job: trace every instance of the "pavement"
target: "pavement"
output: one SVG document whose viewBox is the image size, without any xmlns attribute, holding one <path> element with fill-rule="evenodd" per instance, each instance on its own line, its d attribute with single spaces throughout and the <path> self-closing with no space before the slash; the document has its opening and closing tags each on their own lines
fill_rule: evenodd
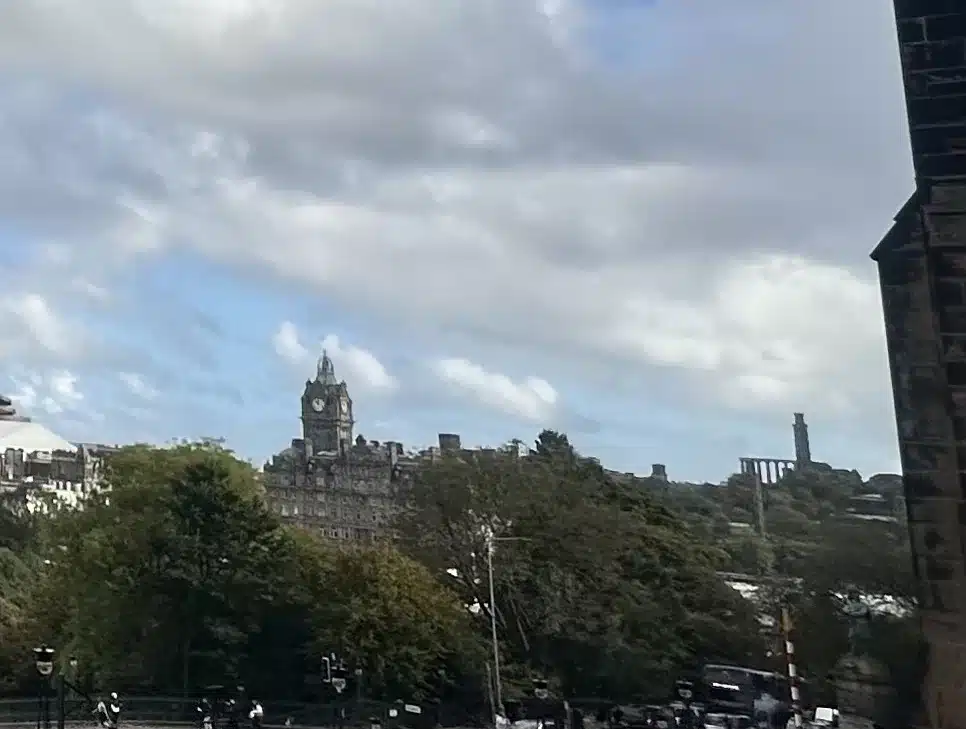
<svg viewBox="0 0 966 729">
<path fill-rule="evenodd" d="M 134 729 L 171 729 L 177 727 L 189 727 L 196 729 L 198 722 L 176 721 L 144 721 L 132 720 L 122 722 L 120 729 L 127 727 Z M 0 721 L 0 729 L 37 729 L 37 721 Z M 95 722 L 90 720 L 67 720 L 64 727 L 91 729 L 99 729 L 99 725 Z M 289 729 L 335 729 L 335 727 L 313 726 L 293 724 Z M 277 724 L 267 723 L 262 725 L 263 729 L 286 729 L 285 724 Z M 56 721 L 52 721 L 52 729 L 56 729 Z"/>
</svg>

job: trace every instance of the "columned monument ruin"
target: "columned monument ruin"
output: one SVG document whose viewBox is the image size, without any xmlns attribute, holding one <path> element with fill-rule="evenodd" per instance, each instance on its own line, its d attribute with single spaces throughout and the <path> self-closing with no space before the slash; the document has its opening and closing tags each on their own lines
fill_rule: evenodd
<svg viewBox="0 0 966 729">
<path fill-rule="evenodd" d="M 752 457 L 743 457 L 739 458 L 740 473 L 756 477 L 762 484 L 774 484 L 792 470 L 801 470 L 809 467 L 812 463 L 808 432 L 808 427 L 805 421 L 803 413 L 794 413 L 793 430 L 795 458 L 791 459 Z"/>
</svg>

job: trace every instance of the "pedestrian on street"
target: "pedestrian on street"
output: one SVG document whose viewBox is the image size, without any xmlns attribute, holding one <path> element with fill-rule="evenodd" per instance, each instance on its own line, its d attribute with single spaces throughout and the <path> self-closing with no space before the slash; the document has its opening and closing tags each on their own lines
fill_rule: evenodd
<svg viewBox="0 0 966 729">
<path fill-rule="evenodd" d="M 110 720 L 110 725 L 113 729 L 117 729 L 120 720 L 121 706 L 117 692 L 111 692 L 107 708 Z"/>
<path fill-rule="evenodd" d="M 252 729 L 261 729 L 264 713 L 263 708 L 259 701 L 253 698 L 252 703 L 252 707 L 249 713 L 249 718 L 251 721 L 251 725 Z"/>
<path fill-rule="evenodd" d="M 235 699 L 233 698 L 229 698 L 224 703 L 224 714 L 226 718 L 227 729 L 238 729 L 239 724 L 238 717 L 239 708 Z"/>
<path fill-rule="evenodd" d="M 203 697 L 199 702 L 196 709 L 201 729 L 212 729 L 212 717 L 213 713 L 211 703 L 207 697 Z"/>
<path fill-rule="evenodd" d="M 99 700 L 93 712 L 101 729 L 116 729 L 113 723 L 111 713 L 108 708 L 108 703 L 102 700 Z"/>
</svg>

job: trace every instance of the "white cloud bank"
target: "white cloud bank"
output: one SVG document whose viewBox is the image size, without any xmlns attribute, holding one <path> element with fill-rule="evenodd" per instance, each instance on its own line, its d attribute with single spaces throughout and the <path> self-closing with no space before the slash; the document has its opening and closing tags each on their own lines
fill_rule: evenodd
<svg viewBox="0 0 966 729">
<path fill-rule="evenodd" d="M 434 362 L 433 368 L 438 377 L 448 384 L 471 395 L 480 403 L 535 423 L 546 423 L 558 405 L 559 395 L 550 383 L 541 378 L 532 376 L 518 382 L 503 374 L 489 372 L 481 366 L 466 359 L 448 358 Z"/>
<path fill-rule="evenodd" d="M 271 339 L 277 355 L 292 365 L 301 369 L 308 375 L 311 367 L 322 350 L 326 351 L 333 362 L 338 377 L 351 383 L 353 387 L 360 387 L 369 391 L 391 392 L 397 389 L 398 382 L 374 354 L 362 348 L 344 343 L 336 335 L 330 334 L 322 340 L 317 354 L 312 352 L 302 343 L 298 329 L 295 324 L 289 321 L 283 321 Z"/>
</svg>

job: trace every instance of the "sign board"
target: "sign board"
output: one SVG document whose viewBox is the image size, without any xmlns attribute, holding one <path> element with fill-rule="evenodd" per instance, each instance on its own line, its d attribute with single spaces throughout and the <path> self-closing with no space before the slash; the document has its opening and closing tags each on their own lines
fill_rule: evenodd
<svg viewBox="0 0 966 729">
<path fill-rule="evenodd" d="M 331 681 L 333 687 L 337 692 L 341 694 L 345 689 L 347 684 L 345 678 L 337 678 L 333 677 Z"/>
<path fill-rule="evenodd" d="M 417 714 L 421 714 L 422 712 L 421 707 L 411 704 L 404 704 L 404 711 L 408 713 Z"/>
</svg>

